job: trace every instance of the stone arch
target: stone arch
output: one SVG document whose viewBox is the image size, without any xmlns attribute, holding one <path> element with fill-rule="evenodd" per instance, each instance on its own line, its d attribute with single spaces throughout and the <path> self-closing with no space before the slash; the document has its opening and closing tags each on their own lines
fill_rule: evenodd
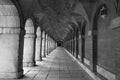
<svg viewBox="0 0 120 80">
<path fill-rule="evenodd" d="M 72 41 L 72 46 L 71 46 L 73 57 L 75 54 L 76 48 L 75 41 L 75 37 L 77 25 L 74 23 L 72 22 L 68 24 L 71 26 L 71 30 L 72 36 L 71 35 Z"/>
<path fill-rule="evenodd" d="M 92 53 L 92 62 L 91 60 L 92 64 L 92 69 L 95 73 L 96 72 L 97 66 L 97 59 L 98 55 L 97 57 L 98 53 L 97 50 L 98 52 L 98 21 L 101 11 L 102 7 L 107 5 L 105 4 L 101 4 L 96 10 L 96 11 L 93 18 L 92 32 L 92 47 L 93 45 L 92 50 L 93 48 Z"/>
<path fill-rule="evenodd" d="M 77 22 L 80 22 L 81 20 L 81 18 L 85 20 L 87 23 L 87 25 L 89 25 L 89 21 L 88 16 L 81 2 L 79 2 L 81 1 L 77 2 L 76 7 L 75 5 L 73 12 L 74 12 L 73 16 L 74 15 L 76 16 L 74 17 Z"/>
<path fill-rule="evenodd" d="M 36 35 L 39 36 L 41 36 L 41 29 L 38 25 Z"/>
<path fill-rule="evenodd" d="M 35 55 L 34 51 L 35 45 L 35 32 L 33 20 L 30 18 L 29 17 L 26 21 L 25 26 L 26 33 L 24 37 L 24 51 L 23 62 L 23 66 L 30 67 L 30 66 L 34 66 L 35 64 Z"/>
<path fill-rule="evenodd" d="M 29 33 L 34 33 L 35 29 L 34 31 L 34 24 L 32 19 L 30 18 L 29 17 L 26 21 L 25 27 L 26 33 L 26 34 Z"/>
<path fill-rule="evenodd" d="M 1 63 L 0 68 L 0 78 L 6 78 L 7 75 L 7 78 L 18 78 L 22 77 L 23 73 L 22 62 L 22 51 L 20 51 L 21 46 L 22 44 L 20 42 L 21 39 L 20 34 L 21 31 L 20 26 L 21 26 L 20 23 L 20 19 L 18 11 L 16 7 L 11 0 L 0 0 L 0 46 L 1 44 L 0 49 L 0 65 Z"/>
</svg>

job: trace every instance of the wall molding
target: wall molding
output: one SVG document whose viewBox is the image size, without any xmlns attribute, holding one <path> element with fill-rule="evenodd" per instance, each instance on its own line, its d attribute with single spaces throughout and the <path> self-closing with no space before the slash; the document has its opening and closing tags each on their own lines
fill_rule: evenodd
<svg viewBox="0 0 120 80">
<path fill-rule="evenodd" d="M 0 34 L 20 34 L 20 28 L 18 27 L 0 27 Z"/>
</svg>

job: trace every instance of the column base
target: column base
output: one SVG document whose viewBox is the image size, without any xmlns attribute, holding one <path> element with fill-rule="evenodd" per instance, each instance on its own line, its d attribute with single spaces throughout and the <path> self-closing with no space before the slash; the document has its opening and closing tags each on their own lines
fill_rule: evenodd
<svg viewBox="0 0 120 80">
<path fill-rule="evenodd" d="M 42 61 L 42 59 L 36 59 L 36 61 Z"/>
<path fill-rule="evenodd" d="M 40 59 L 36 59 L 35 61 L 40 61 Z"/>
<path fill-rule="evenodd" d="M 35 66 L 35 63 L 33 62 L 23 62 L 23 67 L 31 67 Z"/>
<path fill-rule="evenodd" d="M 45 58 L 46 58 L 46 56 L 42 56 Z"/>
<path fill-rule="evenodd" d="M 8 72 L 2 73 L 0 73 L 0 78 L 9 79 L 16 79 L 24 77 L 23 76 L 23 71 L 19 72 L 10 72 L 6 73 Z"/>
</svg>

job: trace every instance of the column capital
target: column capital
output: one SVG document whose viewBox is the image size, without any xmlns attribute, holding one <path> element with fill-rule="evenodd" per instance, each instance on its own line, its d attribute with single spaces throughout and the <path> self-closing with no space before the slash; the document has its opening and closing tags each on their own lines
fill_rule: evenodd
<svg viewBox="0 0 120 80">
<path fill-rule="evenodd" d="M 32 33 L 25 33 L 27 34 L 23 37 L 28 38 L 34 38 L 36 36 Z"/>
</svg>

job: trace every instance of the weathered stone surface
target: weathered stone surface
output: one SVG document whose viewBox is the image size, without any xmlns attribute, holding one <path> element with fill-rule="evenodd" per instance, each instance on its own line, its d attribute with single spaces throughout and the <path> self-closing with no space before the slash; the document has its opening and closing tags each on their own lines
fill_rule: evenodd
<svg viewBox="0 0 120 80">
<path fill-rule="evenodd" d="M 20 41 L 21 40 L 20 35 L 20 20 L 17 9 L 14 4 L 10 1 L 12 0 L 1 0 L 0 3 L 0 78 L 18 78 L 22 76 L 23 75 L 22 62 L 21 57 L 22 59 L 21 53 L 22 55 L 22 51 L 20 51 L 20 45 L 22 45 Z"/>
<path fill-rule="evenodd" d="M 34 40 L 35 36 L 34 31 L 34 27 L 33 23 L 31 19 L 28 19 L 26 22 L 25 28 L 26 30 L 26 34 L 24 38 L 24 49 L 23 62 L 23 66 L 30 67 L 30 66 L 34 66 L 35 64 L 35 55 L 34 51 L 35 43 L 34 42 L 35 38 Z"/>
</svg>

